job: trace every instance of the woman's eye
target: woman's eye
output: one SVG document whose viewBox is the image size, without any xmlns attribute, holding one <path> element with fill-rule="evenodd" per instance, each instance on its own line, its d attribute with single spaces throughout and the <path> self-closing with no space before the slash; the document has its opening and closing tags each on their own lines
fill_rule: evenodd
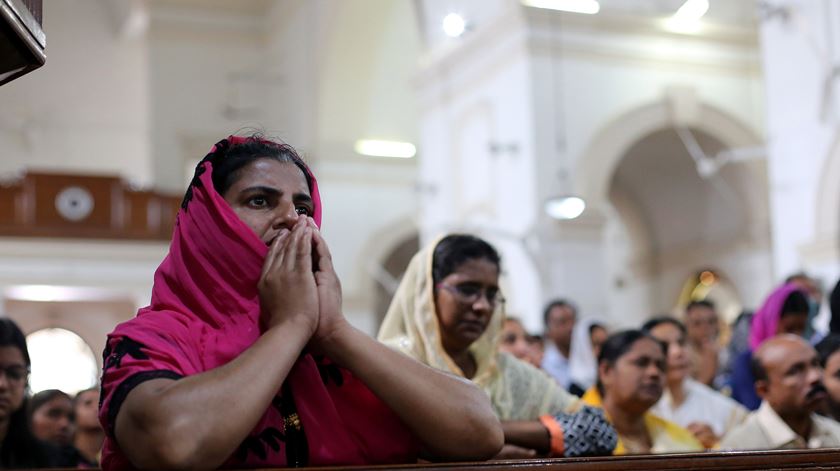
<svg viewBox="0 0 840 471">
<path fill-rule="evenodd" d="M 296 207 L 296 212 L 301 215 L 305 215 L 308 216 L 310 215 L 310 211 L 309 208 L 303 206 L 300 206 Z"/>
<path fill-rule="evenodd" d="M 265 197 L 257 196 L 255 197 L 250 198 L 249 203 L 251 206 L 258 207 L 263 207 L 267 205 L 267 201 Z"/>
</svg>

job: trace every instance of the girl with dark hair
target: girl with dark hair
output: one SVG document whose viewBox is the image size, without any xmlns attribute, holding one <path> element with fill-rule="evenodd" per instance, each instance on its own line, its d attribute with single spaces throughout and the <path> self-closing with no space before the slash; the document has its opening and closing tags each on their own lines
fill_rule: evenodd
<svg viewBox="0 0 840 471">
<path fill-rule="evenodd" d="M 319 231 L 322 209 L 316 179 L 291 147 L 261 138 L 232 136 L 217 143 L 198 166 L 178 214 L 169 253 L 156 272 L 151 304 L 109 335 L 104 355 L 100 416 L 106 435 L 102 456 L 102 469 L 256 467 L 323 465 L 360 465 L 413 462 L 421 454 L 431 459 L 476 460 L 494 455 L 502 445 L 501 428 L 481 390 L 394 352 L 352 327 L 342 315 L 340 285 L 326 244 Z"/>
<path fill-rule="evenodd" d="M 0 468 L 42 468 L 56 465 L 55 456 L 47 446 L 35 438 L 30 429 L 27 416 L 27 404 L 26 393 L 31 362 L 23 333 L 13 321 L 3 318 L 0 322 Z"/>
<path fill-rule="evenodd" d="M 749 340 L 749 349 L 736 357 L 732 364 L 732 374 L 730 379 L 732 388 L 732 398 L 740 403 L 750 410 L 757 410 L 762 401 L 757 394 L 754 387 L 755 379 L 751 370 L 752 353 L 765 341 L 780 334 L 792 334 L 804 337 L 808 321 L 810 308 L 807 295 L 798 284 L 792 282 L 782 285 L 770 294 L 760 309 L 756 311 L 752 319 Z"/>
<path fill-rule="evenodd" d="M 653 337 L 639 330 L 627 330 L 610 335 L 602 346 L 598 359 L 598 378 L 595 386 L 584 394 L 583 401 L 590 405 L 603 408 L 607 417 L 618 432 L 619 440 L 614 454 L 667 453 L 702 451 L 704 448 L 689 431 L 650 412 L 663 393 L 665 381 L 666 355 L 665 346 Z"/>
<path fill-rule="evenodd" d="M 500 257 L 494 248 L 484 240 L 470 235 L 456 234 L 444 237 L 419 253 L 412 259 L 382 324 L 378 338 L 388 345 L 433 367 L 471 380 L 486 391 L 505 432 L 504 458 L 534 457 L 538 455 L 571 456 L 586 454 L 608 454 L 614 446 L 615 432 L 605 424 L 601 416 L 592 417 L 592 427 L 577 437 L 565 437 L 565 433 L 573 429 L 559 425 L 565 420 L 574 420 L 575 416 L 563 415 L 580 409 L 580 401 L 565 391 L 544 372 L 498 349 L 504 316 L 504 300 L 499 287 Z"/>
<path fill-rule="evenodd" d="M 58 447 L 64 447 L 71 444 L 73 436 L 73 414 L 71 397 L 62 391 L 55 389 L 39 391 L 29 400 L 28 413 L 31 427 L 34 435 L 39 439 Z"/>
</svg>

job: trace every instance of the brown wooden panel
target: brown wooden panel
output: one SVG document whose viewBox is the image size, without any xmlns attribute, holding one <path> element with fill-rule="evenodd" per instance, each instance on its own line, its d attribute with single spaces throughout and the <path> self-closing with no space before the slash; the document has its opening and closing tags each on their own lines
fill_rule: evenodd
<svg viewBox="0 0 840 471">
<path fill-rule="evenodd" d="M 35 207 L 33 224 L 40 226 L 48 226 L 60 231 L 72 231 L 82 229 L 86 231 L 93 229 L 107 229 L 113 226 L 115 218 L 119 216 L 113 214 L 112 207 L 112 200 L 118 193 L 120 182 L 118 178 L 108 177 L 98 177 L 43 174 L 31 174 L 27 183 L 33 185 L 35 192 Z M 57 198 L 59 194 L 71 188 L 78 189 L 89 192 L 93 199 L 93 207 L 89 215 L 77 221 L 67 219 L 60 214 L 57 208 Z"/>
<path fill-rule="evenodd" d="M 20 185 L 4 186 L 0 185 L 0 227 L 7 226 L 11 226 L 22 223 L 22 211 L 20 207 L 21 200 L 23 196 L 23 190 Z"/>
<path fill-rule="evenodd" d="M 175 216 L 179 208 L 181 197 L 161 194 L 150 191 L 135 191 L 127 187 L 118 177 L 30 172 L 17 184 L 6 187 L 0 186 L 0 236 L 89 238 L 165 240 L 170 239 Z"/>
</svg>

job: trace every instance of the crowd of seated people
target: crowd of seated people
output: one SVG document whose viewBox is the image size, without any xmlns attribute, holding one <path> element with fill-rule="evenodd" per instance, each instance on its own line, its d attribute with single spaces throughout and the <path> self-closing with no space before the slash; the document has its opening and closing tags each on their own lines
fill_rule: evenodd
<svg viewBox="0 0 840 471">
<path fill-rule="evenodd" d="M 321 203 L 316 179 L 292 147 L 257 136 L 223 138 L 198 165 L 179 211 L 169 253 L 155 273 L 151 303 L 131 320 L 117 326 L 107 340 L 100 388 L 85 390 L 73 397 L 54 389 L 28 395 L 29 357 L 22 332 L 9 320 L 0 318 L 0 467 L 101 467 L 105 469 L 264 467 L 415 463 L 419 460 L 446 461 L 828 447 L 840 444 L 840 334 L 819 338 L 811 326 L 821 294 L 812 279 L 797 274 L 775 289 L 755 314 L 743 313 L 731 330 L 729 345 L 721 344 L 721 320 L 712 301 L 694 300 L 678 316 L 656 316 L 636 328 L 611 332 L 610 323 L 582 312 L 568 299 L 549 301 L 542 315 L 544 333 L 530 335 L 521 320 L 507 315 L 499 282 L 504 260 L 490 243 L 472 234 L 449 234 L 434 241 L 414 256 L 395 294 L 375 340 L 352 327 L 342 314 L 340 285 L 327 244 L 320 232 Z M 831 308 L 837 313 L 839 283 L 831 295 Z"/>
<path fill-rule="evenodd" d="M 93 388 L 78 392 L 74 397 L 56 389 L 44 390 L 30 396 L 28 392 L 28 379 L 31 363 L 23 332 L 11 319 L 0 319 L 0 396 L 0 468 L 43 468 L 47 467 L 92 468 L 97 467 L 104 434 L 97 418 L 99 388 Z"/>
</svg>

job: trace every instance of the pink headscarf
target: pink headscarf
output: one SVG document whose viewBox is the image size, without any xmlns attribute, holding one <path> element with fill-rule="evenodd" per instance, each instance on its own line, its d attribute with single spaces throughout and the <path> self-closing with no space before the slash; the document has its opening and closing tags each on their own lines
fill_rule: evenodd
<svg viewBox="0 0 840 471">
<path fill-rule="evenodd" d="M 801 288 L 794 283 L 788 283 L 778 288 L 769 295 L 760 309 L 757 310 L 752 320 L 749 341 L 750 349 L 754 351 L 766 340 L 777 335 L 778 327 L 784 305 L 789 296 L 795 292 L 799 292 L 805 295 Z"/>
<path fill-rule="evenodd" d="M 244 142 L 247 138 L 231 137 L 218 143 L 197 169 L 183 208 L 178 214 L 169 253 L 155 273 L 151 305 L 140 310 L 135 318 L 119 325 L 109 336 L 104 356 L 100 418 L 107 433 L 102 458 L 102 469 L 124 469 L 132 467 L 117 446 L 113 433 L 117 411 L 132 388 L 146 379 L 161 378 L 175 379 L 204 372 L 228 363 L 252 345 L 260 336 L 260 309 L 257 285 L 268 248 L 250 228 L 242 222 L 213 186 L 211 156 Z M 326 358 L 315 358 L 305 351 L 291 369 L 282 391 L 234 455 L 225 463 L 225 467 L 285 467 L 288 454 L 281 403 L 288 390 L 302 423 L 309 465 L 342 465 L 409 462 L 415 459 L 417 448 L 416 440 L 393 412 L 351 373 L 338 367 Z M 315 177 L 306 169 L 315 208 L 313 218 L 320 227 L 321 205 Z"/>
</svg>

